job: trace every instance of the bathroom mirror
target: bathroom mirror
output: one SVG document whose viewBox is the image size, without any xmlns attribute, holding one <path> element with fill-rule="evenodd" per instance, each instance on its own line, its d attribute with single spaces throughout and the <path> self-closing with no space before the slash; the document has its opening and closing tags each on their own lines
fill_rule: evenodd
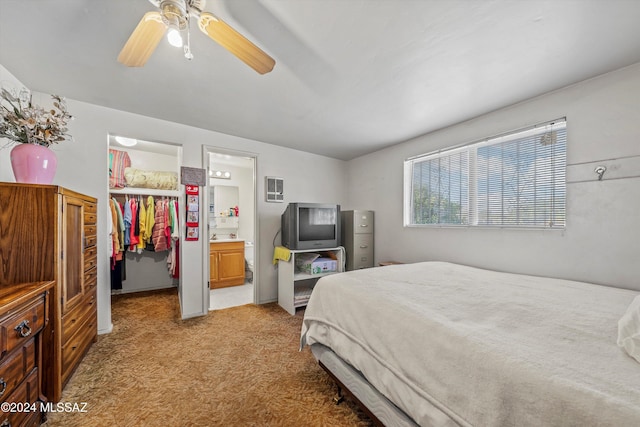
<svg viewBox="0 0 640 427">
<path fill-rule="evenodd" d="M 239 205 L 239 192 L 237 186 L 225 186 L 218 185 L 210 187 L 210 201 L 209 212 L 210 216 L 222 217 L 229 216 L 235 216 L 235 213 L 231 213 L 229 210 Z"/>
</svg>

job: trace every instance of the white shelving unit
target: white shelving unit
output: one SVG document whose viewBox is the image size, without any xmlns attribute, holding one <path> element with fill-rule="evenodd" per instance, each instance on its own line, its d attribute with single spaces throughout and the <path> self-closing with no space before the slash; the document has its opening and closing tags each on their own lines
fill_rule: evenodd
<svg viewBox="0 0 640 427">
<path fill-rule="evenodd" d="M 306 306 L 313 287 L 319 278 L 328 275 L 344 271 L 344 247 L 302 250 L 291 250 L 291 256 L 289 261 L 278 260 L 278 302 L 280 306 L 292 315 L 295 315 L 296 308 Z M 305 253 L 320 253 L 323 252 L 332 252 L 336 257 L 338 266 L 338 270 L 334 272 L 315 274 L 309 274 L 304 272 L 300 272 L 296 267 L 295 259 L 298 254 Z"/>
</svg>

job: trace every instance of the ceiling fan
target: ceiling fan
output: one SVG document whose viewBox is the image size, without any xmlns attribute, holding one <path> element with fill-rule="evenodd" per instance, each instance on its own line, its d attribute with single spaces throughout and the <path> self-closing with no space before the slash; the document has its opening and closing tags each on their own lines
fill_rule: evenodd
<svg viewBox="0 0 640 427">
<path fill-rule="evenodd" d="M 130 67 L 143 67 L 153 52 L 166 32 L 170 44 L 178 47 L 183 46 L 182 33 L 186 32 L 187 42 L 184 46 L 184 52 L 187 59 L 193 58 L 190 48 L 190 23 L 196 20 L 200 30 L 260 74 L 270 73 L 275 64 L 275 60 L 222 20 L 211 13 L 203 11 L 207 0 L 148 0 L 159 10 L 147 12 L 142 18 L 119 54 L 118 61 L 123 64 Z"/>
</svg>

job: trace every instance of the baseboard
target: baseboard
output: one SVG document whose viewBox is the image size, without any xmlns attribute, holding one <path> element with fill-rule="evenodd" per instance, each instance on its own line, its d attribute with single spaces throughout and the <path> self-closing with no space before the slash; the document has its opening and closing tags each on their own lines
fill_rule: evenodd
<svg viewBox="0 0 640 427">
<path fill-rule="evenodd" d="M 113 330 L 113 323 L 110 323 L 109 327 L 105 329 L 98 329 L 97 334 L 100 335 L 108 334 L 112 332 Z"/>
</svg>

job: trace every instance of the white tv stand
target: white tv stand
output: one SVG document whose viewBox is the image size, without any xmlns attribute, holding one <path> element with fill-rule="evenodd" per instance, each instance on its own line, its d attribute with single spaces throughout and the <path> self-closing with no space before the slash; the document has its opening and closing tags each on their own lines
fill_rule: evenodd
<svg viewBox="0 0 640 427">
<path fill-rule="evenodd" d="M 278 260 L 278 304 L 290 314 L 295 316 L 296 308 L 306 306 L 312 289 L 318 279 L 324 276 L 344 271 L 344 248 L 340 246 L 331 248 L 299 250 L 291 250 L 291 256 L 289 261 Z M 334 253 L 337 259 L 338 271 L 334 272 L 315 274 L 310 274 L 298 271 L 295 260 L 298 253 L 329 252 Z"/>
</svg>

